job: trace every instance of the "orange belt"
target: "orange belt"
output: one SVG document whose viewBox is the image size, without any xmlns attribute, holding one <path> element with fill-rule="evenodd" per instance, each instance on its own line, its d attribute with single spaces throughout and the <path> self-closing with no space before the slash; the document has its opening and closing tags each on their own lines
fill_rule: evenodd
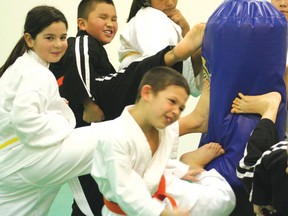
<svg viewBox="0 0 288 216">
<path fill-rule="evenodd" d="M 170 196 L 166 194 L 166 183 L 164 175 L 162 175 L 159 185 L 158 189 L 154 195 L 153 197 L 158 199 L 162 201 L 166 198 L 169 199 L 169 200 L 174 208 L 178 206 L 177 205 L 173 197 Z M 105 204 L 108 209 L 113 212 L 117 214 L 124 215 L 126 215 L 126 213 L 120 208 L 118 204 L 111 201 L 106 200 L 105 196 L 104 198 L 103 196 L 104 202 Z"/>
<path fill-rule="evenodd" d="M 59 87 L 63 85 L 64 76 L 61 76 L 61 77 L 57 79 L 57 83 Z"/>
</svg>

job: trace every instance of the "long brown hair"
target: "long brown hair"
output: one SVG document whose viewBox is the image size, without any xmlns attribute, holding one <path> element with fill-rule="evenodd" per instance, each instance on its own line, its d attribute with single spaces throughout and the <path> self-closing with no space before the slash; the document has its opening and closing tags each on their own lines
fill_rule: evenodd
<svg viewBox="0 0 288 216">
<path fill-rule="evenodd" d="M 128 22 L 133 18 L 142 7 L 149 7 L 151 4 L 150 0 L 133 0 L 133 1 L 131 5 L 129 15 L 127 21 Z"/>
<path fill-rule="evenodd" d="M 66 26 L 67 29 L 68 27 L 68 23 L 63 13 L 57 9 L 53 7 L 49 6 L 39 6 L 35 7 L 29 11 L 26 17 L 24 28 L 24 34 L 29 33 L 33 39 L 35 39 L 37 35 L 54 22 L 63 22 Z M 18 57 L 22 56 L 29 48 L 26 43 L 24 37 L 25 36 L 22 36 L 13 49 L 8 58 L 4 64 L 0 69 L 0 78 L 4 73 L 8 67 L 14 63 Z"/>
</svg>

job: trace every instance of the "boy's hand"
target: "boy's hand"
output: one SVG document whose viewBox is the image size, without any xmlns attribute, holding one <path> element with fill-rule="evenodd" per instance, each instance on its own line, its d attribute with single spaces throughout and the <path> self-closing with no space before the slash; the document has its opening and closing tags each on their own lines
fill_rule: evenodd
<svg viewBox="0 0 288 216">
<path fill-rule="evenodd" d="M 94 102 L 91 98 L 86 98 L 88 99 L 84 100 L 83 105 L 84 109 L 83 114 L 83 120 L 88 123 L 97 122 L 103 121 L 105 117 L 104 118 L 104 114 L 100 107 L 96 104 Z"/>
<path fill-rule="evenodd" d="M 67 104 L 68 106 L 69 102 L 66 98 L 64 98 L 62 96 L 63 101 L 64 100 L 65 104 Z"/>
<path fill-rule="evenodd" d="M 161 212 L 160 216 L 189 216 L 189 213 L 186 211 L 182 210 L 178 208 L 176 208 L 170 209 L 166 208 Z"/>
<path fill-rule="evenodd" d="M 170 11 L 167 15 L 171 20 L 181 27 L 182 31 L 182 36 L 184 37 L 186 34 L 190 29 L 189 23 L 187 21 L 180 11 L 177 9 Z"/>
<path fill-rule="evenodd" d="M 265 214 L 263 212 L 264 209 L 266 209 L 271 213 L 269 214 L 276 213 L 276 211 L 273 206 L 269 205 L 265 206 L 261 206 L 254 204 L 253 205 L 254 213 L 258 216 L 265 216 Z"/>
<path fill-rule="evenodd" d="M 194 168 L 196 169 L 192 169 L 187 172 L 181 179 L 189 181 L 196 182 L 198 181 L 197 175 L 198 175 L 204 171 L 206 171 L 202 168 Z"/>
</svg>

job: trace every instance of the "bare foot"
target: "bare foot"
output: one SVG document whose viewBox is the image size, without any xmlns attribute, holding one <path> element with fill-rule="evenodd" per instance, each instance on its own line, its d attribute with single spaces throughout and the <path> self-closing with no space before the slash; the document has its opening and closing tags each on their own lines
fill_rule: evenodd
<svg viewBox="0 0 288 216">
<path fill-rule="evenodd" d="M 241 93 L 238 94 L 239 98 L 235 98 L 232 104 L 231 114 L 232 113 L 238 114 L 245 113 L 251 113 L 258 114 L 262 116 L 262 118 L 266 118 L 270 119 L 274 122 L 275 122 L 279 106 L 281 101 L 281 97 L 280 93 L 276 92 L 270 92 L 265 94 L 254 96 L 250 96 L 244 95 Z"/>
<path fill-rule="evenodd" d="M 178 59 L 180 61 L 184 60 L 191 56 L 194 53 L 201 47 L 203 40 L 206 24 L 202 23 L 201 23 L 194 25 L 181 41 L 180 41 L 174 49 L 174 54 L 177 60 Z"/>
<path fill-rule="evenodd" d="M 180 157 L 180 161 L 186 164 L 190 165 L 190 169 L 199 168 L 203 168 L 209 163 L 216 158 L 224 154 L 226 152 L 225 151 L 220 144 L 212 142 L 211 142 L 207 144 L 206 144 L 195 150 L 190 152 L 185 153 Z"/>
</svg>

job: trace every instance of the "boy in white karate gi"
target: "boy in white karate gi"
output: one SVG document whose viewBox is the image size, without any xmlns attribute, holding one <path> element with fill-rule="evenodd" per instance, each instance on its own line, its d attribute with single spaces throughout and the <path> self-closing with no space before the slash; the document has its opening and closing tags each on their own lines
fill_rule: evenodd
<svg viewBox="0 0 288 216">
<path fill-rule="evenodd" d="M 105 198 L 105 205 L 102 210 L 102 215 L 137 215 L 142 216 L 189 215 L 198 216 L 229 215 L 235 206 L 235 197 L 232 189 L 223 177 L 215 170 L 206 171 L 202 168 L 210 161 L 225 152 L 218 143 L 210 143 L 195 151 L 195 163 L 189 167 L 176 159 L 177 148 L 179 135 L 183 135 L 189 131 L 190 117 L 184 117 L 178 120 L 190 93 L 188 84 L 181 74 L 168 67 L 156 67 L 147 72 L 140 84 L 136 104 L 125 108 L 121 116 L 114 120 L 101 123 L 97 123 L 93 125 L 101 136 L 95 151 L 91 174 L 92 174 Z M 201 116 L 207 112 L 204 107 L 209 107 L 209 84 L 207 83 L 195 111 Z M 166 181 L 166 188 L 162 186 L 164 182 L 162 175 Z"/>
</svg>

